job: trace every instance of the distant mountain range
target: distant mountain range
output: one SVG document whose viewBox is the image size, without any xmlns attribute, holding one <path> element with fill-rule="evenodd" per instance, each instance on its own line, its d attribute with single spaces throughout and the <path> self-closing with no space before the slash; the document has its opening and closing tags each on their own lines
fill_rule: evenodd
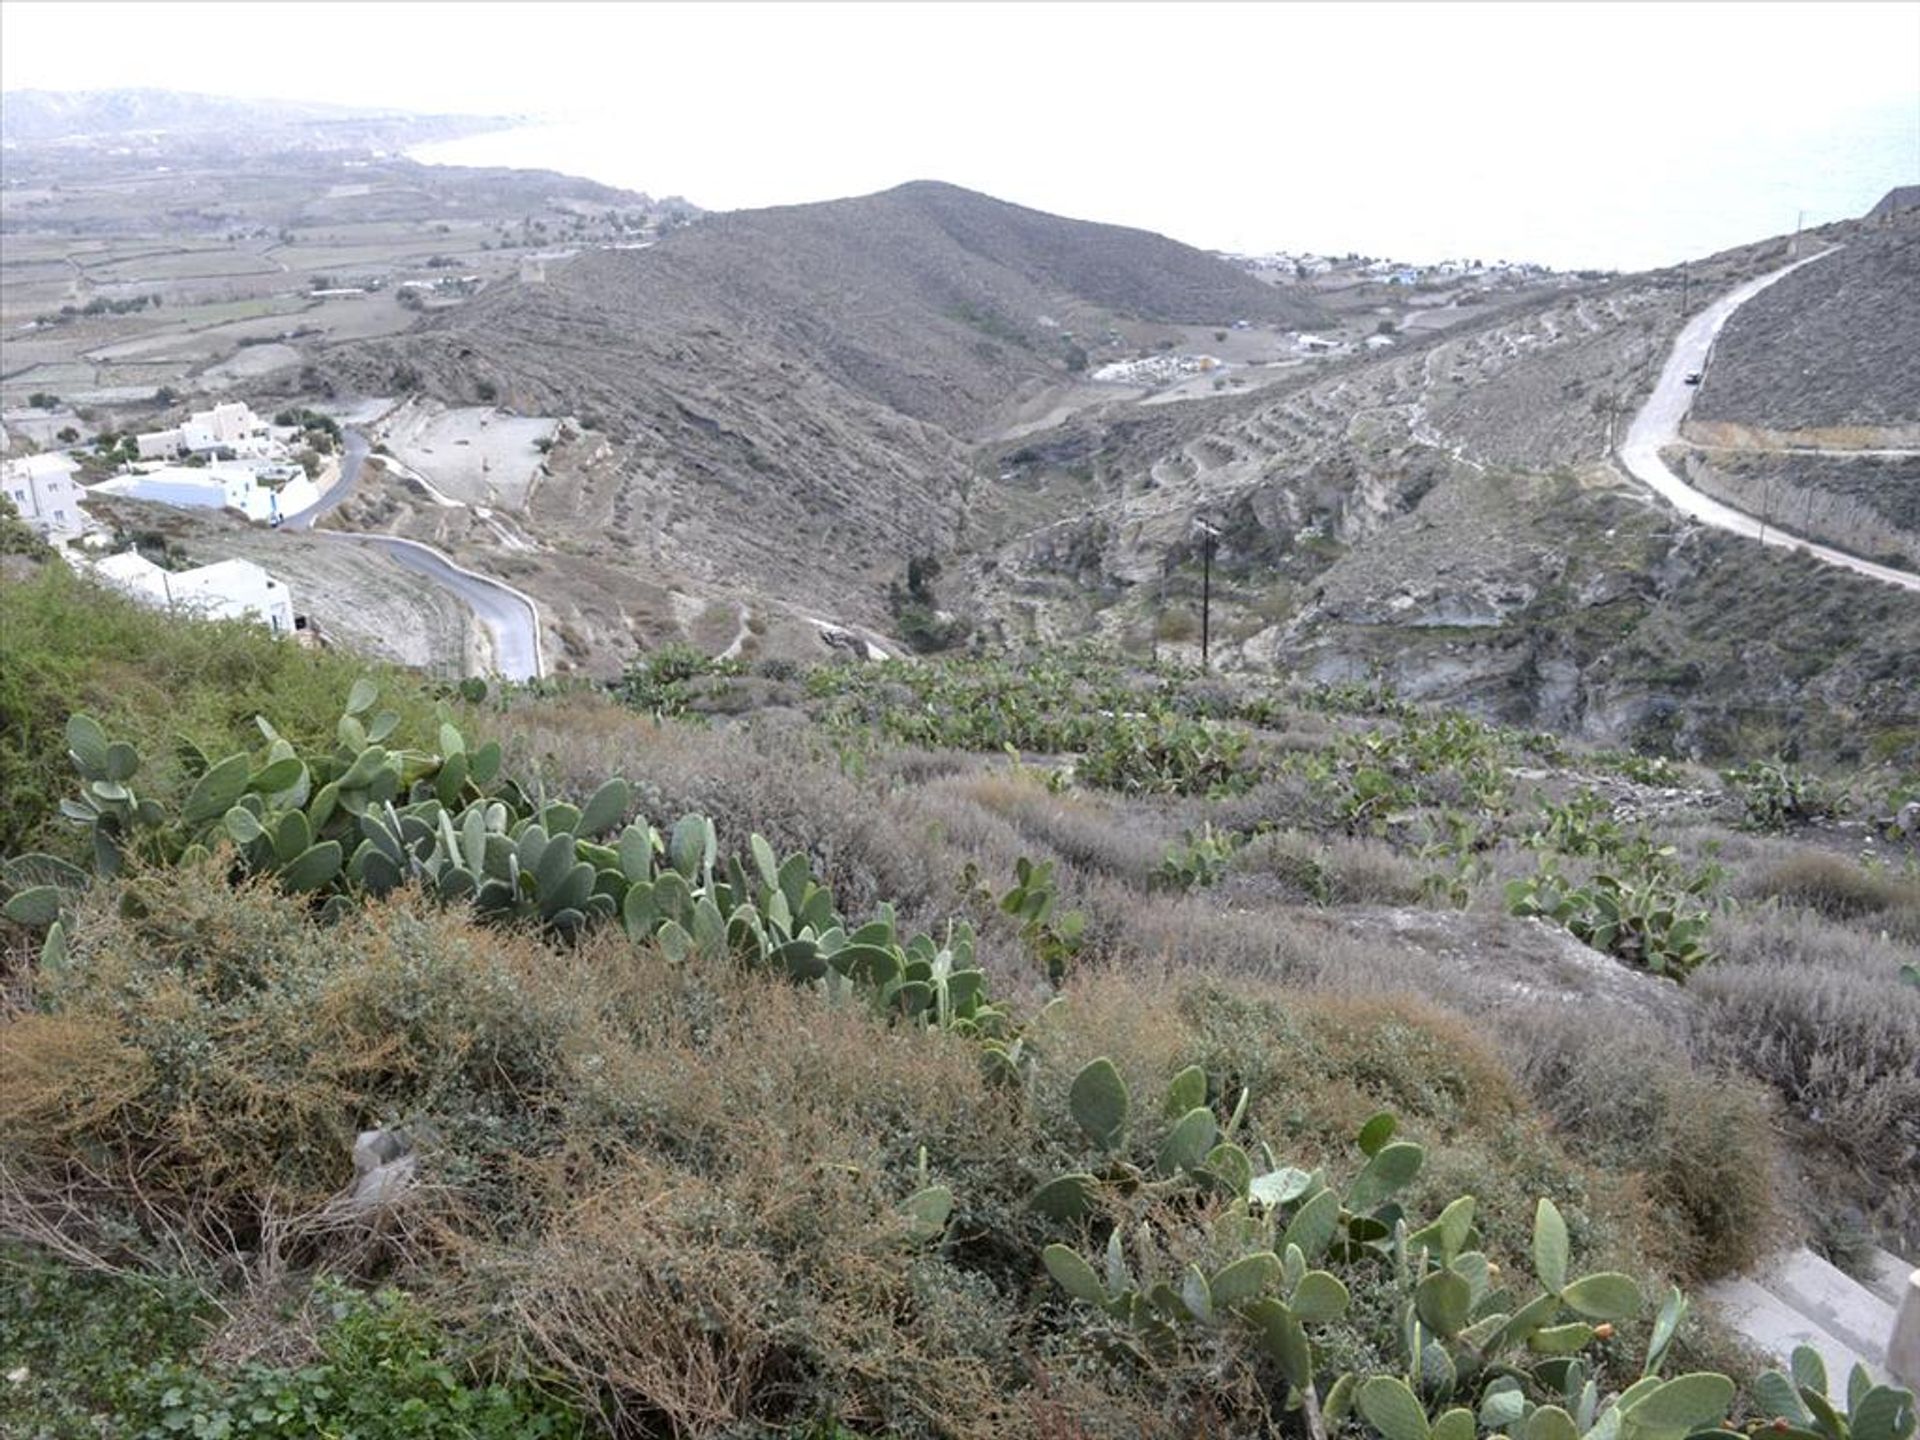
<svg viewBox="0 0 1920 1440">
<path fill-rule="evenodd" d="M 118 89 L 75 92 L 20 90 L 0 95 L 0 142 L 15 146 L 93 143 L 161 136 L 173 139 L 211 139 L 236 149 L 389 147 L 498 129 L 518 123 L 514 118 L 416 114 L 395 108 L 376 110 L 297 101 L 245 99 L 158 89 Z"/>
</svg>

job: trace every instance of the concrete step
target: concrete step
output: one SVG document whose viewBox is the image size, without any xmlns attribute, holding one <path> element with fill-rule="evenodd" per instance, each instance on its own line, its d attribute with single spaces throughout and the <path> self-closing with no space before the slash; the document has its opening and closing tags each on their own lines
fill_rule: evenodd
<svg viewBox="0 0 1920 1440">
<path fill-rule="evenodd" d="M 1760 1286 L 1874 1364 L 1883 1364 L 1887 1346 L 1894 1329 L 1895 1307 L 1810 1250 L 1801 1248 L 1781 1256 L 1752 1276 Z"/>
<path fill-rule="evenodd" d="M 1861 1282 L 1880 1299 L 1897 1308 L 1903 1300 L 1911 1275 L 1918 1267 L 1883 1249 L 1875 1248 L 1870 1255 L 1867 1274 Z"/>
<path fill-rule="evenodd" d="M 1887 1379 L 1879 1355 L 1867 1356 L 1825 1330 L 1820 1324 L 1746 1276 L 1713 1283 L 1702 1290 L 1702 1297 L 1720 1310 L 1727 1323 L 1746 1340 L 1785 1368 L 1795 1347 L 1807 1345 L 1820 1355 L 1833 1385 L 1843 1388 L 1854 1364 L 1864 1364 L 1876 1380 Z"/>
</svg>

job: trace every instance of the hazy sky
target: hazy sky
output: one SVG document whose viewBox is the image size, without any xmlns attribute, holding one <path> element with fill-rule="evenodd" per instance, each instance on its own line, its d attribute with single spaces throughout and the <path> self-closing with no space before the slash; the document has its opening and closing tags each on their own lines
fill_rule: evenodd
<svg viewBox="0 0 1920 1440">
<path fill-rule="evenodd" d="M 544 164 L 722 209 L 866 193 L 911 178 L 941 178 L 1059 213 L 1143 225 L 1210 248 L 1356 250 L 1422 259 L 1471 254 L 1626 268 L 1670 262 L 1820 220 L 1859 213 L 1895 183 L 1920 183 L 1920 4 L 1498 5 L 927 4 L 775 5 L 46 4 L 7 0 L 0 7 L 0 80 L 6 89 L 148 86 L 437 110 L 540 115 L 570 124 L 465 148 L 468 158 Z"/>
</svg>

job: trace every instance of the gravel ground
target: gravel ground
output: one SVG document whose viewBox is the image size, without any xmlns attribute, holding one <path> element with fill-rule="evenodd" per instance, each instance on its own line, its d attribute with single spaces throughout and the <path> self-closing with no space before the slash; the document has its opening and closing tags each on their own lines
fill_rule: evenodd
<svg viewBox="0 0 1920 1440">
<path fill-rule="evenodd" d="M 535 443 L 552 438 L 557 422 L 551 419 L 514 417 L 489 407 L 442 410 L 428 404 L 408 404 L 388 419 L 377 434 L 403 463 L 425 476 L 443 494 L 466 503 L 518 510 L 525 509 L 535 472 L 543 458 Z"/>
</svg>

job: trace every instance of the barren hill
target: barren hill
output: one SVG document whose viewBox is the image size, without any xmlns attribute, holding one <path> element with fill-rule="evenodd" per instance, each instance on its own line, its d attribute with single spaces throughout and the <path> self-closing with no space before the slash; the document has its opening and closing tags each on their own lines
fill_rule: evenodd
<svg viewBox="0 0 1920 1440">
<path fill-rule="evenodd" d="M 1144 232 L 1057 218 L 944 185 L 918 183 L 863 198 L 709 217 L 644 250 L 599 251 L 554 268 L 546 282 L 502 286 L 398 339 L 335 351 L 329 364 L 341 388 L 380 394 L 402 381 L 450 403 L 495 397 L 520 412 L 574 416 L 613 444 L 593 461 L 561 448 L 531 505 L 534 526 L 615 563 L 643 557 L 651 571 L 810 599 L 856 618 L 877 619 L 884 586 L 910 554 L 951 548 L 976 470 L 967 446 L 999 406 L 1072 380 L 1087 361 L 1081 341 L 1131 321 L 1307 323 L 1315 309 L 1202 252 Z"/>
<path fill-rule="evenodd" d="M 1194 519 L 1207 518 L 1220 534 L 1210 577 L 1214 663 L 1290 669 L 1335 682 L 1382 672 L 1400 689 L 1520 723 L 1709 755 L 1779 744 L 1825 749 L 1911 733 L 1920 711 L 1920 602 L 1880 584 L 1683 525 L 1611 462 L 1610 441 L 1653 383 L 1680 325 L 1683 292 L 1695 305 L 1785 261 L 1785 241 L 1768 241 L 1693 264 L 1687 289 L 1678 270 L 1568 288 L 1557 297 L 1249 395 L 1148 412 L 1094 414 L 1004 450 L 1001 481 L 974 510 L 989 517 L 968 572 L 983 625 L 993 634 L 1064 641 L 1082 636 L 1198 659 L 1201 577 Z M 1834 233 L 1862 256 L 1837 290 L 1858 317 L 1899 311 L 1898 257 L 1850 227 Z M 1772 324 L 1779 334 L 1832 335 L 1808 293 L 1787 288 L 1815 265 L 1774 287 L 1792 302 Z"/>
</svg>

